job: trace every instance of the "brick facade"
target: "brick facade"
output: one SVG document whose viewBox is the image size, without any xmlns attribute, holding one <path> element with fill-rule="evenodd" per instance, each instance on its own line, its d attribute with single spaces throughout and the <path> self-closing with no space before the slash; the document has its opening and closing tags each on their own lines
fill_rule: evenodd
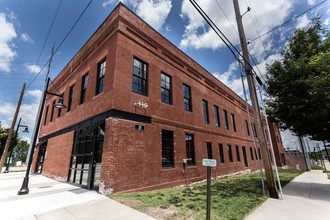
<svg viewBox="0 0 330 220">
<path fill-rule="evenodd" d="M 74 144 L 74 131 L 83 127 L 84 123 L 90 125 L 104 116 L 105 129 L 103 145 L 100 192 L 105 193 L 136 190 L 183 184 L 187 178 L 189 182 L 204 179 L 207 171 L 202 165 L 202 159 L 207 157 L 207 142 L 212 144 L 213 158 L 217 160 L 217 166 L 213 171 L 217 176 L 247 170 L 254 171 L 259 169 L 254 150 L 251 156 L 250 149 L 253 145 L 252 134 L 248 134 L 246 125 L 247 115 L 244 101 L 227 87 L 126 8 L 123 4 L 119 4 L 94 34 L 53 81 L 56 89 L 50 85 L 49 92 L 63 93 L 66 106 L 70 97 L 70 87 L 74 86 L 71 109 L 62 109 L 60 115 L 57 108 L 53 110 L 53 117 L 51 121 L 52 102 L 59 97 L 48 96 L 45 105 L 48 109 L 48 113 L 44 115 L 39 136 L 40 140 L 47 140 L 47 156 L 44 163 L 43 174 L 65 181 L 68 177 L 72 148 Z M 145 62 L 148 67 L 148 95 L 142 95 L 132 91 L 133 59 Z M 162 168 L 162 130 L 173 131 L 174 155 L 174 166 L 170 168 Z M 192 134 L 194 138 L 194 144 L 196 164 L 184 169 L 183 161 L 186 157 L 185 134 Z M 161 102 L 161 73 L 164 73 L 171 78 L 171 104 Z M 103 92 L 95 96 L 98 68 L 99 62 L 106 61 Z M 191 92 L 192 111 L 184 110 L 183 84 L 190 86 Z M 82 77 L 88 73 L 88 81 L 84 103 L 80 104 Z M 204 122 L 202 100 L 207 100 L 209 123 Z M 219 109 L 220 127 L 216 126 L 214 108 L 215 104 Z M 225 163 L 220 163 L 219 144 L 223 144 Z M 246 149 L 248 166 L 245 168 L 242 150 L 243 145 Z M 228 143 L 231 147 L 233 162 L 228 162 Z M 229 129 L 225 129 L 225 122 L 223 110 L 227 112 Z M 280 141 L 276 147 L 280 149 L 276 152 L 282 152 L 283 147 Z M 240 162 L 236 154 L 236 144 L 238 146 Z M 144 126 L 144 130 L 137 130 L 135 126 Z M 234 117 L 236 132 L 234 128 L 232 117 Z M 280 135 L 276 132 L 275 136 L 280 139 Z"/>
</svg>

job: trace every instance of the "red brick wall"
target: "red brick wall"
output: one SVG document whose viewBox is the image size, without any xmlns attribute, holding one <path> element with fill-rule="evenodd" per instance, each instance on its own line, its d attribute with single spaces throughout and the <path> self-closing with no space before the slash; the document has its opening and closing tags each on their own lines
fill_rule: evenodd
<svg viewBox="0 0 330 220">
<path fill-rule="evenodd" d="M 68 173 L 70 162 L 70 158 L 73 144 L 74 132 L 69 132 L 62 135 L 49 139 L 47 145 L 46 150 L 46 154 L 43 166 L 43 172 L 42 170 L 43 175 L 56 179 L 62 182 L 66 182 L 67 180 Z"/>
</svg>

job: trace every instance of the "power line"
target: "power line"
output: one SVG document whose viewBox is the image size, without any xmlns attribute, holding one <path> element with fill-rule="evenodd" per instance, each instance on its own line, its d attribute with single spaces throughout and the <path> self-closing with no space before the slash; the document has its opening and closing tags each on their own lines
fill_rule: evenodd
<svg viewBox="0 0 330 220">
<path fill-rule="evenodd" d="M 325 0 L 321 2 L 308 9 L 297 15 L 288 20 L 287 20 L 283 23 L 264 33 L 253 39 L 252 41 L 256 41 L 255 40 L 260 38 L 266 35 L 283 26 L 287 24 L 297 18 L 312 10 L 317 7 L 326 2 L 328 0 Z"/>
<path fill-rule="evenodd" d="M 37 65 L 38 65 L 39 62 L 44 49 L 45 45 L 47 41 L 53 26 L 58 13 L 60 7 L 62 2 L 62 0 L 60 0 L 60 1 L 57 8 L 53 19 L 47 34 L 41 50 L 37 60 L 34 68 L 32 72 L 33 72 L 33 73 L 30 78 L 31 79 L 33 75 Z M 31 83 L 26 87 L 28 88 L 31 84 Z"/>
<path fill-rule="evenodd" d="M 90 0 L 89 2 L 79 16 L 76 20 L 75 22 L 63 39 L 56 49 L 55 48 L 54 54 L 56 54 L 56 53 L 62 45 L 72 31 L 75 27 L 79 21 L 90 5 L 93 1 L 94 0 Z M 48 60 L 45 64 L 41 69 L 39 72 L 29 84 L 27 87 L 28 89 L 29 87 L 35 80 L 40 74 L 46 66 L 50 60 L 49 58 Z"/>
</svg>

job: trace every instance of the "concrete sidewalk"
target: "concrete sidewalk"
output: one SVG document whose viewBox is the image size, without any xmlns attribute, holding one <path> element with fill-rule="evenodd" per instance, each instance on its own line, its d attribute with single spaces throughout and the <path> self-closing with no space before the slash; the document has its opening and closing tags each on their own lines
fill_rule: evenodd
<svg viewBox="0 0 330 220">
<path fill-rule="evenodd" d="M 330 219 L 330 181 L 327 177 L 327 175 L 320 170 L 311 170 L 313 171 L 306 172 L 296 178 L 286 186 L 284 187 L 283 192 L 284 196 L 283 200 L 273 199 L 270 198 L 244 219 L 249 220 L 300 220 L 323 219 Z M 327 163 L 327 168 L 330 167 Z"/>
<path fill-rule="evenodd" d="M 90 219 L 97 220 L 152 220 L 153 218 L 108 198 L 95 192 L 76 187 L 69 184 L 61 183 L 41 175 L 30 175 L 29 182 L 29 194 L 18 196 L 17 193 L 21 186 L 25 173 L 23 172 L 12 172 L 14 173 L 0 174 L 0 219 L 7 220 L 14 220 L 18 219 L 25 220 L 73 220 L 82 219 L 86 220 Z"/>
</svg>

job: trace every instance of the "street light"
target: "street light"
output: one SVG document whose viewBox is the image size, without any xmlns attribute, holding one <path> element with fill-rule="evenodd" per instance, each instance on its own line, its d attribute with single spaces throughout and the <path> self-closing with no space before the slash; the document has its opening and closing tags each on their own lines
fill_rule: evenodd
<svg viewBox="0 0 330 220">
<path fill-rule="evenodd" d="M 11 151 L 8 158 L 5 170 L 3 173 L 8 173 L 9 171 L 10 160 L 12 156 L 12 154 L 14 150 L 15 144 L 16 146 L 16 141 L 14 140 L 12 145 L 13 145 L 11 149 Z M 16 130 L 16 134 L 15 132 L 16 140 L 17 138 L 19 127 L 23 127 L 26 128 L 22 131 L 25 133 L 29 133 L 28 126 L 24 125 L 22 125 L 20 124 L 21 120 L 21 119 L 20 117 Z"/>
<path fill-rule="evenodd" d="M 37 119 L 36 127 L 32 143 L 32 145 L 30 148 L 27 168 L 26 172 L 21 188 L 18 192 L 18 195 L 24 195 L 29 193 L 28 185 L 29 181 L 29 174 L 32 163 L 34 150 L 35 148 L 37 139 L 42 117 L 42 113 L 44 108 L 46 97 L 48 95 L 58 96 L 59 98 L 58 103 L 55 104 L 54 107 L 59 108 L 63 108 L 67 107 L 63 104 L 63 95 L 50 92 L 48 92 L 48 88 L 50 80 L 50 78 L 48 78 L 48 79 L 45 90 L 44 89 L 43 96 L 41 101 L 41 105 L 39 113 Z"/>
</svg>

